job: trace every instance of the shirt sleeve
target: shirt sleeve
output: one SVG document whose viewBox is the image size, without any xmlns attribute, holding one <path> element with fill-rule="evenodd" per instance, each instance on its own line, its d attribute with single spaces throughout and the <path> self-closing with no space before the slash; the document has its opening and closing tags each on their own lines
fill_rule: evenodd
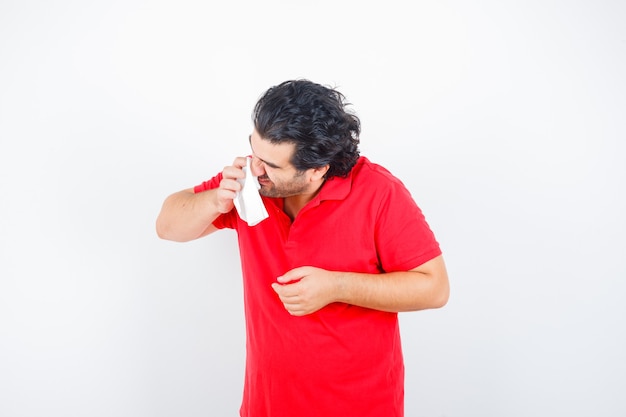
<svg viewBox="0 0 626 417">
<path fill-rule="evenodd" d="M 235 228 L 237 223 L 237 219 L 236 210 L 232 209 L 229 213 L 222 214 L 213 221 L 213 225 L 219 229 L 228 228 Z M 196 185 L 193 189 L 195 194 L 207 191 L 218 187 L 220 183 L 222 178 L 222 174 L 220 173 L 207 181 L 205 181 L 200 184 Z"/>
<path fill-rule="evenodd" d="M 421 210 L 417 205 L 410 193 L 399 179 L 393 178 L 387 186 L 378 211 L 376 227 L 376 243 L 381 266 L 385 272 L 402 271 L 413 269 L 438 256 L 442 253 L 439 245 Z"/>
</svg>

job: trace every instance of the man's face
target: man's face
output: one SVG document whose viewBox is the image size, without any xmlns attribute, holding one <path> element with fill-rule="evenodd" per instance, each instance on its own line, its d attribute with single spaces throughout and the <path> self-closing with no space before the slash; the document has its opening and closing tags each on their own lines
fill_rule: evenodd
<svg viewBox="0 0 626 417">
<path fill-rule="evenodd" d="M 310 182 L 311 170 L 303 171 L 298 171 L 291 163 L 291 158 L 295 150 L 295 144 L 291 143 L 286 143 L 274 144 L 261 138 L 255 129 L 250 136 L 250 143 L 252 151 L 252 160 L 251 169 L 253 175 L 258 176 L 258 180 L 261 187 L 260 194 L 268 197 L 281 198 L 309 193 L 311 185 Z"/>
</svg>

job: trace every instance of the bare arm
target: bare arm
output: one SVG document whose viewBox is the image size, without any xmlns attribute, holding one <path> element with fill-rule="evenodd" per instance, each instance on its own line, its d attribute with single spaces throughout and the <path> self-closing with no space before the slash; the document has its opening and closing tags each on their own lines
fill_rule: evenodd
<svg viewBox="0 0 626 417">
<path fill-rule="evenodd" d="M 222 172 L 223 178 L 218 188 L 195 194 L 193 189 L 186 189 L 170 195 L 165 200 L 156 221 L 156 227 L 157 235 L 163 239 L 181 242 L 193 240 L 207 235 L 218 229 L 211 223 L 221 214 L 229 212 L 234 206 L 233 200 L 237 191 L 241 190 L 241 186 L 237 179 L 245 177 L 242 168 L 246 163 L 245 158 L 236 158 L 232 166 L 226 166 Z"/>
<path fill-rule="evenodd" d="M 383 274 L 370 274 L 330 271 L 307 266 L 293 269 L 277 279 L 278 283 L 272 285 L 286 308 L 292 315 L 302 315 L 309 314 L 333 302 L 342 302 L 363 307 L 392 312 L 412 311 L 442 307 L 447 303 L 449 295 L 449 283 L 443 256 L 439 256 L 414 269 L 404 272 L 395 272 Z"/>
</svg>

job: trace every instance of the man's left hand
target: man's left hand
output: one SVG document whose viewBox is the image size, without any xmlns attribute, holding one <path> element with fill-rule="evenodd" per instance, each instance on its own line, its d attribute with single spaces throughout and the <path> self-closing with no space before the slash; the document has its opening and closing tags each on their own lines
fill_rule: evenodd
<svg viewBox="0 0 626 417">
<path fill-rule="evenodd" d="M 310 314 L 335 301 L 336 293 L 336 288 L 338 281 L 335 272 L 309 266 L 294 268 L 282 276 L 277 278 L 277 283 L 273 283 L 272 287 L 279 297 L 285 308 L 291 315 L 300 316 Z"/>
</svg>

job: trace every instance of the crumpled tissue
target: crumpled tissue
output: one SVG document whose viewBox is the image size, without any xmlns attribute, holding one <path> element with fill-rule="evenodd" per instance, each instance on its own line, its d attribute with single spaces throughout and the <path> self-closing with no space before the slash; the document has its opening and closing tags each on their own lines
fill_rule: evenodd
<svg viewBox="0 0 626 417">
<path fill-rule="evenodd" d="M 237 180 L 242 184 L 242 189 L 236 193 L 234 200 L 234 204 L 241 218 L 248 223 L 249 226 L 254 226 L 265 219 L 269 216 L 259 193 L 260 186 L 257 177 L 252 175 L 250 166 L 252 159 L 247 157 L 247 166 L 242 169 L 246 175 L 245 178 Z"/>
</svg>

